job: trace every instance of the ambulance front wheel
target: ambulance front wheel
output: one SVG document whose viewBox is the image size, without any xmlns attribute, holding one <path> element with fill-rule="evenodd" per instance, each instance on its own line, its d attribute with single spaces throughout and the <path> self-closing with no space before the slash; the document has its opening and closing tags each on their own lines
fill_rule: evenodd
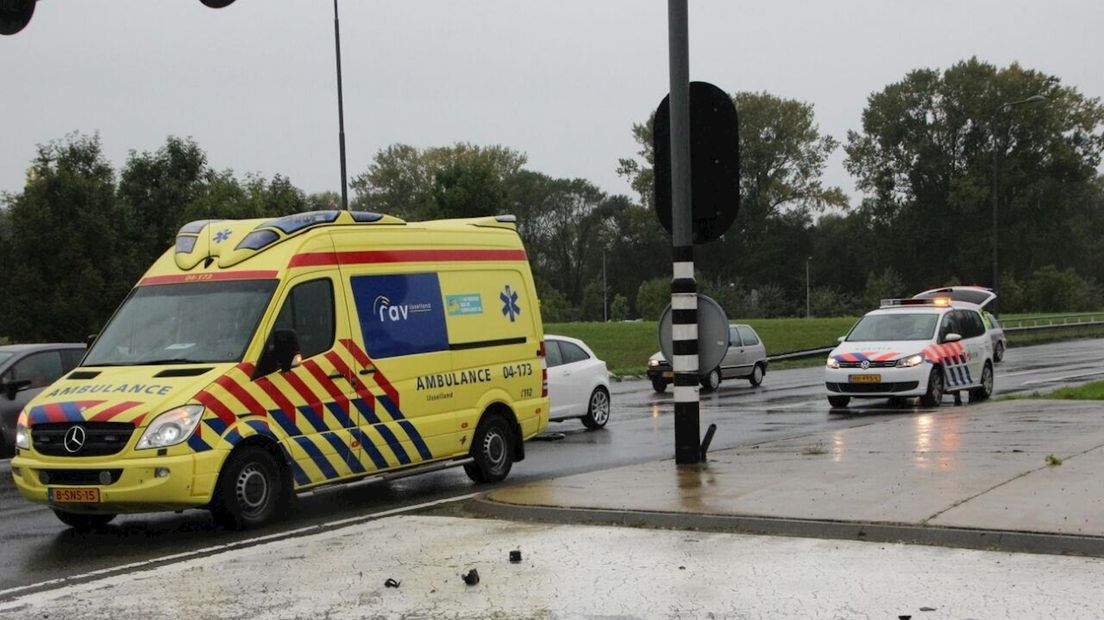
<svg viewBox="0 0 1104 620">
<path fill-rule="evenodd" d="M 473 437 L 471 455 L 475 461 L 464 465 L 465 472 L 473 481 L 483 483 L 492 483 L 504 480 L 510 471 L 515 455 L 514 437 L 509 424 L 503 416 L 497 413 L 487 413 L 481 421 Z"/>
<path fill-rule="evenodd" d="M 216 521 L 229 529 L 239 530 L 263 524 L 275 517 L 287 501 L 288 491 L 277 462 L 269 452 L 260 446 L 245 446 L 233 452 L 225 465 L 218 481 L 211 509 Z"/>
<path fill-rule="evenodd" d="M 58 519 L 66 525 L 78 531 L 84 532 L 98 529 L 106 525 L 116 518 L 116 514 L 85 514 L 75 513 L 54 509 L 54 512 Z"/>
</svg>

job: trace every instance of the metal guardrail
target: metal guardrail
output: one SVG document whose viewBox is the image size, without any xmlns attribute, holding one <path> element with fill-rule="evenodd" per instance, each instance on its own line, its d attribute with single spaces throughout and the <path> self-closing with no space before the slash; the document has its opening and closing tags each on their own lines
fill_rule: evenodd
<svg viewBox="0 0 1104 620">
<path fill-rule="evenodd" d="M 1104 317 L 1101 313 L 1077 315 L 1063 315 L 1052 317 L 1041 317 L 1037 319 L 1028 319 L 1041 322 L 1035 325 L 1011 327 L 1003 327 L 1005 332 L 1011 334 L 1040 333 L 1049 331 L 1082 328 L 1104 328 L 1104 320 L 1083 320 L 1060 322 L 1052 322 L 1057 319 Z M 808 359 L 826 355 L 834 349 L 835 345 L 813 349 L 801 350 L 768 356 L 770 362 L 779 361 Z M 1046 323 L 1041 321 L 1051 321 Z"/>
<path fill-rule="evenodd" d="M 1084 321 L 1057 323 L 1042 324 L 1027 326 L 1007 327 L 1003 328 L 1006 333 L 1030 333 L 1079 328 L 1087 328 L 1104 327 L 1104 319 L 1097 321 Z"/>
<path fill-rule="evenodd" d="M 822 348 L 794 351 L 775 355 L 767 356 L 768 362 L 805 359 L 820 356 L 824 356 L 831 352 L 835 347 L 831 346 Z"/>
</svg>

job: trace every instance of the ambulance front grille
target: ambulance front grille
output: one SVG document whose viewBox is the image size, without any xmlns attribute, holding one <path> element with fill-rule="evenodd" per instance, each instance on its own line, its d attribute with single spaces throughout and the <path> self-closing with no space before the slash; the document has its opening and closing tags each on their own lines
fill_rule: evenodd
<svg viewBox="0 0 1104 620">
<path fill-rule="evenodd" d="M 115 422 L 83 422 L 77 423 L 66 422 L 35 424 L 31 429 L 32 448 L 40 454 L 51 456 L 74 457 L 105 456 L 118 453 L 125 447 L 134 431 L 134 424 Z M 66 448 L 65 435 L 73 426 L 81 426 L 84 431 L 84 443 L 75 451 Z M 71 441 L 70 448 L 76 446 Z"/>
</svg>

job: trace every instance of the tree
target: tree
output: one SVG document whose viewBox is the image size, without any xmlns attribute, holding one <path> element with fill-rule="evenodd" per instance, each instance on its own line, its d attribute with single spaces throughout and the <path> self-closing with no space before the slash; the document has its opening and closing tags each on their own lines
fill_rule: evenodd
<svg viewBox="0 0 1104 620">
<path fill-rule="evenodd" d="M 1104 266 L 1083 260 L 1098 246 L 1091 238 L 1104 220 L 1096 180 L 1104 140 L 1101 130 L 1104 112 L 1098 99 L 1088 99 L 1055 77 L 1014 64 L 1001 69 L 973 58 L 944 70 L 918 69 L 869 97 L 862 119 L 862 132 L 849 132 L 845 164 L 867 196 L 863 211 L 880 232 L 864 249 L 882 258 L 898 271 L 911 290 L 956 278 L 967 283 L 991 282 L 992 184 L 994 155 L 999 167 L 1000 254 L 1005 271 L 1022 278 L 1044 264 L 1078 268 L 1087 276 L 1101 277 Z M 1047 97 L 1044 105 L 1004 105 L 1036 95 Z"/>
<path fill-rule="evenodd" d="M 208 171 L 206 155 L 195 142 L 170 136 L 162 147 L 155 152 L 131 153 L 121 172 L 117 195 L 121 208 L 126 214 L 127 225 L 126 236 L 130 239 L 135 264 L 128 272 L 128 280 L 136 278 L 148 263 L 165 251 L 173 242 L 181 224 L 180 218 L 186 206 L 202 193 Z"/>
<path fill-rule="evenodd" d="M 670 303 L 671 295 L 670 289 L 671 281 L 669 277 L 657 277 L 645 281 L 640 284 L 636 298 L 636 306 L 638 313 L 643 320 L 658 321 L 663 310 Z"/>
<path fill-rule="evenodd" d="M 609 308 L 609 318 L 614 321 L 623 321 L 630 318 L 630 309 L 628 299 L 624 296 L 620 294 L 615 294 Z"/>
<path fill-rule="evenodd" d="M 466 217 L 474 215 L 495 215 L 506 206 L 505 185 L 510 178 L 519 172 L 526 162 L 526 155 L 500 145 L 480 146 L 464 143 L 444 147 L 433 147 L 422 150 L 406 144 L 391 145 L 378 152 L 366 172 L 353 178 L 349 185 L 355 192 L 354 208 L 378 212 L 414 221 L 451 217 Z"/>
<path fill-rule="evenodd" d="M 22 192 L 8 198 L 7 214 L 11 225 L 10 255 L 20 257 L 8 266 L 6 289 L 8 304 L 5 331 L 15 341 L 81 340 L 99 329 L 133 283 L 123 277 L 130 242 L 120 236 L 125 214 L 115 201 L 114 171 L 104 157 L 98 136 L 72 134 L 63 141 L 40 145 L 28 171 L 27 182 Z"/>
</svg>

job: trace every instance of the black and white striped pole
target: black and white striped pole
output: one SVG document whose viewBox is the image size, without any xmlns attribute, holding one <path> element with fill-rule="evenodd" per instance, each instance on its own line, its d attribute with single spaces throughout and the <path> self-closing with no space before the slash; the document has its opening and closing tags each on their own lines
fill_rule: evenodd
<svg viewBox="0 0 1104 620">
<path fill-rule="evenodd" d="M 687 0 L 669 0 L 670 141 L 671 179 L 671 226 L 673 248 L 672 311 L 672 361 L 674 388 L 676 464 L 698 463 L 701 459 L 698 382 L 699 375 L 697 313 L 697 289 L 694 276 L 693 237 L 691 217 L 691 170 L 688 38 L 688 15 Z"/>
</svg>

